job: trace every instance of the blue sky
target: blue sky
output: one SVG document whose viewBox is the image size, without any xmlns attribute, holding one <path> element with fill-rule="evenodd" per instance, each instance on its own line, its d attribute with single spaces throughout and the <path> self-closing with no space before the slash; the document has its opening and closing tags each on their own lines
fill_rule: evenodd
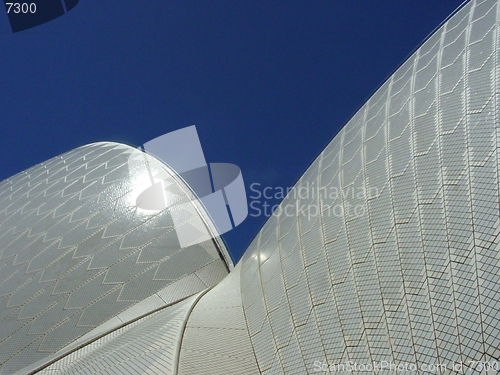
<svg viewBox="0 0 500 375">
<path fill-rule="evenodd" d="M 402 0 L 398 2 L 382 0 L 378 1 L 291 0 L 287 1 L 223 1 L 153 0 L 149 1 L 111 0 L 99 2 L 82 0 L 71 12 L 46 24 L 15 34 L 11 32 L 6 13 L 0 14 L 0 140 L 0 181 L 33 165 L 85 144 L 98 141 L 116 141 L 138 146 L 160 135 L 191 125 L 196 125 L 208 162 L 232 162 L 241 168 L 247 189 L 253 183 L 274 187 L 291 187 L 319 153 L 356 111 L 419 43 L 458 6 L 462 1 Z M 262 216 L 251 217 L 224 237 L 235 260 L 239 258 L 266 219 Z"/>
</svg>

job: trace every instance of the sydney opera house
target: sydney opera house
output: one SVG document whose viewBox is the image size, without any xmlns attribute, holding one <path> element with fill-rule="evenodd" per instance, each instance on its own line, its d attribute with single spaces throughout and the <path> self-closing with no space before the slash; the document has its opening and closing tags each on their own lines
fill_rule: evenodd
<svg viewBox="0 0 500 375">
<path fill-rule="evenodd" d="M 224 244 L 215 234 L 182 247 L 174 229 L 173 211 L 177 218 L 197 214 L 199 225 L 213 233 L 211 218 L 197 202 L 190 186 L 162 161 L 144 152 L 150 175 L 165 181 L 171 201 L 165 210 L 141 210 L 136 204 L 143 180 L 141 163 L 130 169 L 129 157 L 138 150 L 122 144 L 104 142 L 83 146 L 28 169 L 0 183 L 0 374 L 266 374 L 347 373 L 414 374 L 472 374 L 499 373 L 500 362 L 500 1 L 474 0 L 463 5 L 384 83 L 329 144 L 293 188 L 314 184 L 321 189 L 373 191 L 377 194 L 304 195 L 289 193 L 281 207 L 307 207 L 296 215 L 272 215 L 235 266 Z M 363 215 L 343 209 L 341 215 L 330 214 L 335 207 L 361 206 Z M 185 211 L 175 212 L 182 202 Z"/>
</svg>

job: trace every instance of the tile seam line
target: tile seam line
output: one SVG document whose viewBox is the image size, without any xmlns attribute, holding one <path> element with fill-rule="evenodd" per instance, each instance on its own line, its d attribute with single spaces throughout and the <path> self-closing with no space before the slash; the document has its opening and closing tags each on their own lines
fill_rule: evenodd
<svg viewBox="0 0 500 375">
<path fill-rule="evenodd" d="M 27 375 L 32 375 L 36 374 L 62 359 L 89 345 L 102 338 L 139 320 L 147 317 L 155 313 L 165 309 L 183 301 L 197 294 L 195 293 L 178 300 L 174 302 L 169 303 L 156 309 L 152 310 L 133 319 L 117 326 L 108 331 L 94 337 L 85 342 L 80 344 L 73 348 L 44 363 L 37 366 L 38 367 L 23 374 Z M 198 292 L 200 295 L 194 303 L 195 305 L 200 298 L 213 288 L 209 288 L 204 291 Z M 17 372 L 13 374 L 15 375 L 22 374 L 23 368 Z M 188 318 L 192 310 L 192 309 L 188 313 Z M 184 332 L 184 326 L 183 329 Z"/>
<path fill-rule="evenodd" d="M 174 355 L 174 363 L 173 374 L 176 375 L 178 374 L 182 345 L 185 333 L 186 328 L 189 320 L 194 309 L 198 303 L 208 292 L 212 290 L 215 286 L 207 289 L 199 293 L 195 300 L 190 307 L 187 313 L 183 323 L 180 331 L 177 336 L 177 344 L 176 349 Z"/>
</svg>

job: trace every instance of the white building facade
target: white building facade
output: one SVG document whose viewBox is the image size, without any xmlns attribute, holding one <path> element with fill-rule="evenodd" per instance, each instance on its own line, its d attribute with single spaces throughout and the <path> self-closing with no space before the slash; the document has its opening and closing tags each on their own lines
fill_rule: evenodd
<svg viewBox="0 0 500 375">
<path fill-rule="evenodd" d="M 222 242 L 215 239 L 186 248 L 179 248 L 168 212 L 139 213 L 133 205 L 134 183 L 124 170 L 130 147 L 109 142 L 80 147 L 0 183 L 0 374 L 71 374 L 75 373 L 135 374 L 231 374 L 378 373 L 455 373 L 480 374 L 490 367 L 495 374 L 500 367 L 500 50 L 500 8 L 498 0 L 469 1 L 450 18 L 379 88 L 310 166 L 291 191 L 252 242 L 239 263 L 234 268 Z M 189 187 L 179 181 L 171 187 L 180 200 L 191 201 Z M 171 178 L 176 174 L 151 157 L 157 172 Z M 200 211 L 208 229 L 211 220 Z"/>
</svg>

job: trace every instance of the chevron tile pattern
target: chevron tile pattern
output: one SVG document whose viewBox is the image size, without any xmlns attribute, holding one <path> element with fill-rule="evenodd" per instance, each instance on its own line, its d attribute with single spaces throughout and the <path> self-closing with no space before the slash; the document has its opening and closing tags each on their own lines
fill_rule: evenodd
<svg viewBox="0 0 500 375">
<path fill-rule="evenodd" d="M 152 374 L 174 374 L 180 342 L 179 338 L 182 333 L 183 324 L 192 306 L 197 300 L 198 294 L 180 302 L 132 323 L 107 335 L 62 359 L 54 364 L 40 371 L 39 374 Z"/>
<path fill-rule="evenodd" d="M 213 240 L 181 249 L 168 210 L 157 212 L 140 210 L 135 207 L 135 198 L 143 181 L 141 168 L 130 171 L 128 161 L 131 154 L 138 151 L 128 146 L 112 143 L 98 143 L 79 148 L 22 172 L 0 184 L 0 374 L 9 374 L 59 351 L 72 342 L 126 310 L 179 280 L 187 281 L 170 296 L 163 295 L 166 304 L 203 290 L 217 283 L 227 274 L 228 266 L 223 260 L 228 258 L 226 250 L 217 247 Z M 167 179 L 172 176 L 167 167 L 155 159 L 144 154 L 152 174 L 157 177 Z M 172 184 L 168 189 L 175 202 L 190 202 L 190 190 L 178 184 Z"/>
</svg>

